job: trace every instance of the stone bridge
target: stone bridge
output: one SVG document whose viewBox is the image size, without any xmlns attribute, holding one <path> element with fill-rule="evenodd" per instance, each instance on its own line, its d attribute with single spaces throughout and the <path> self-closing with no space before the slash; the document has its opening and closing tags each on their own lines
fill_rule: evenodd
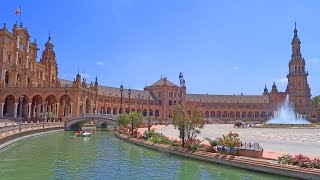
<svg viewBox="0 0 320 180">
<path fill-rule="evenodd" d="M 72 125 L 74 125 L 80 123 L 86 123 L 95 120 L 101 121 L 109 124 L 116 125 L 117 115 L 109 114 L 91 113 L 86 113 L 88 114 L 83 114 L 81 115 L 68 117 L 66 121 L 65 122 L 65 130 L 72 130 Z"/>
</svg>

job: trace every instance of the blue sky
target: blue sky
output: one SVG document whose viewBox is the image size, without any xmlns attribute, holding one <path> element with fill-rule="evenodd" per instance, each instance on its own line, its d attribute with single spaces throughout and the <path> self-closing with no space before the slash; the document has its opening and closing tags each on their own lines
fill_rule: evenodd
<svg viewBox="0 0 320 180">
<path fill-rule="evenodd" d="M 79 69 L 81 73 L 86 74 L 88 81 L 94 81 L 96 74 L 101 85 L 113 86 L 118 87 L 121 83 L 126 87 L 140 89 L 158 80 L 161 76 L 165 76 L 171 81 L 178 84 L 179 71 L 184 73 L 188 93 L 231 94 L 240 94 L 251 95 L 262 94 L 265 83 L 269 89 L 275 80 L 279 90 L 284 91 L 287 83 L 288 63 L 291 56 L 291 41 L 293 36 L 294 22 L 297 21 L 298 34 L 302 43 L 302 54 L 306 60 L 306 67 L 309 72 L 309 80 L 312 96 L 320 95 L 320 26 L 318 9 L 320 5 L 320 1 L 274 0 L 267 1 L 249 0 L 244 1 L 182 0 L 96 0 L 89 1 L 77 0 L 31 1 L 27 0 L 0 0 L 0 23 L 6 22 L 10 30 L 17 18 L 14 14 L 16 8 L 21 4 L 22 8 L 22 22 L 28 29 L 32 39 L 36 39 L 41 53 L 50 30 L 54 44 L 59 68 L 59 77 L 72 80 Z"/>
</svg>

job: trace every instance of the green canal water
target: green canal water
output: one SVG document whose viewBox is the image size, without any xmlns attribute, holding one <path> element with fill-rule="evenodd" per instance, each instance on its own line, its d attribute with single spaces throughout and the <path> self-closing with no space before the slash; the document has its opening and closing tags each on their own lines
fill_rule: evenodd
<svg viewBox="0 0 320 180">
<path fill-rule="evenodd" d="M 81 179 L 85 180 L 114 179 L 133 179 L 137 180 L 146 179 L 208 179 L 245 180 L 290 179 L 284 177 L 272 175 L 250 171 L 198 161 L 180 157 L 134 145 L 121 140 L 115 137 L 112 131 L 92 131 L 92 137 L 74 137 L 74 132 L 66 131 L 57 132 L 25 139 L 11 145 L 5 148 L 0 151 L 0 179 L 9 180 L 13 180 L 28 179 L 32 180 L 59 179 Z"/>
</svg>

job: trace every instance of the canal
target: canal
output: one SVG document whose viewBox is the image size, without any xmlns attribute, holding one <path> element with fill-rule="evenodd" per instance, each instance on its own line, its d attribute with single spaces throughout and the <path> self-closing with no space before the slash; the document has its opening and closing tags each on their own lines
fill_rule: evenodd
<svg viewBox="0 0 320 180">
<path fill-rule="evenodd" d="M 10 180 L 25 179 L 82 179 L 86 180 L 93 179 L 174 179 L 219 179 L 234 180 L 238 179 L 245 180 L 289 179 L 289 178 L 249 171 L 226 166 L 217 165 L 199 161 L 184 158 L 134 145 L 121 140 L 115 137 L 112 131 L 92 131 L 92 137 L 74 137 L 74 132 L 68 131 L 63 131 L 54 133 L 32 137 L 17 142 L 5 148 L 0 151 L 0 179 Z"/>
</svg>

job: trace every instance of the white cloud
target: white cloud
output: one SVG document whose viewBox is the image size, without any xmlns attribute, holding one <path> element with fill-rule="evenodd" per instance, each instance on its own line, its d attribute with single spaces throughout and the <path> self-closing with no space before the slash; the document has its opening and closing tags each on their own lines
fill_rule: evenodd
<svg viewBox="0 0 320 180">
<path fill-rule="evenodd" d="M 233 68 L 234 70 L 238 70 L 240 68 L 238 66 L 234 66 Z"/>
<path fill-rule="evenodd" d="M 80 73 L 81 77 L 84 78 L 88 78 L 89 76 L 89 75 L 84 73 Z"/>
<path fill-rule="evenodd" d="M 275 79 L 275 82 L 281 84 L 286 84 L 287 83 L 287 79 L 288 78 L 285 77 L 281 78 Z"/>
<path fill-rule="evenodd" d="M 310 58 L 309 61 L 313 64 L 319 64 L 320 62 L 320 58 L 316 57 L 312 57 L 314 58 Z"/>
<path fill-rule="evenodd" d="M 104 66 L 104 63 L 102 61 L 98 61 L 97 63 L 96 61 L 96 65 L 100 66 Z"/>
</svg>

